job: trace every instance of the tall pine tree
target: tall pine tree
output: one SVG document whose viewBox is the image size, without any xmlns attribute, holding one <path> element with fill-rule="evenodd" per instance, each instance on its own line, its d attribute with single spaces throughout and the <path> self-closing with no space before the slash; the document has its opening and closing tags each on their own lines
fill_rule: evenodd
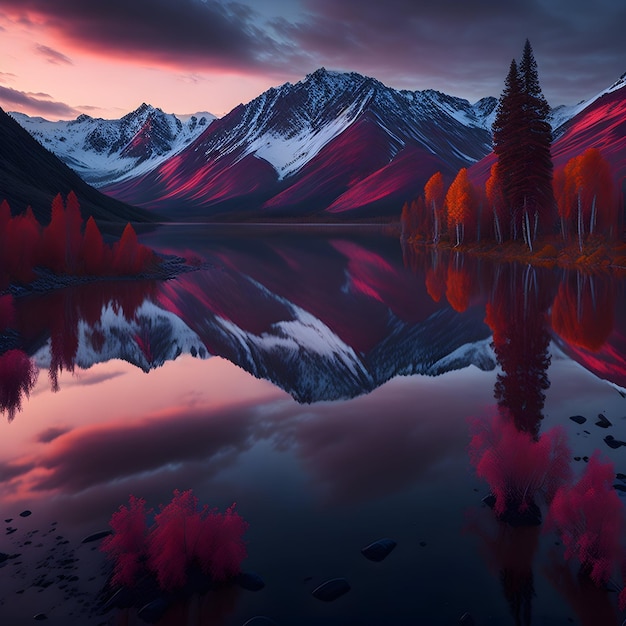
<svg viewBox="0 0 626 626">
<path fill-rule="evenodd" d="M 540 224 L 546 233 L 556 225 L 556 211 L 552 188 L 552 163 L 550 151 L 552 133 L 548 118 L 550 108 L 541 90 L 536 64 L 530 42 L 526 40 L 520 64 L 512 61 L 498 106 L 493 127 L 494 151 L 497 155 L 504 199 L 509 211 L 509 236 L 515 240 L 522 235 L 531 247 Z"/>
</svg>

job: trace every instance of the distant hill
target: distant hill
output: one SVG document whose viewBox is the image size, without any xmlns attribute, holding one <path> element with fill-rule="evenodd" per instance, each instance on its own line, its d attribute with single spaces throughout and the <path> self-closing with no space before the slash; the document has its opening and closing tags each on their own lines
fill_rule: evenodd
<svg viewBox="0 0 626 626">
<path fill-rule="evenodd" d="M 45 223 L 49 222 L 51 202 L 55 195 L 59 193 L 65 195 L 73 190 L 79 199 L 84 217 L 93 215 L 105 230 L 106 224 L 125 223 L 129 221 L 154 221 L 156 216 L 141 209 L 136 208 L 103 194 L 91 187 L 76 173 L 40 144 L 9 115 L 0 108 L 0 200 L 7 199 L 14 213 L 21 213 L 30 205 L 39 221 Z"/>
</svg>

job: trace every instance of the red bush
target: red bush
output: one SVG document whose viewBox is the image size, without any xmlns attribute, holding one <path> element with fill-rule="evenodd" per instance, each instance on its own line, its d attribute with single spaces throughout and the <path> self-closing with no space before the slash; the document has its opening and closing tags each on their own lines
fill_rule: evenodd
<svg viewBox="0 0 626 626">
<path fill-rule="evenodd" d="M 477 475 L 487 481 L 496 499 L 494 510 L 500 517 L 508 510 L 524 512 L 533 501 L 540 492 L 548 502 L 553 498 L 559 487 L 568 481 L 571 473 L 569 462 L 571 454 L 567 445 L 565 430 L 559 427 L 551 429 L 536 440 L 528 433 L 518 430 L 512 420 L 497 413 L 489 419 L 474 419 L 470 421 L 470 427 L 473 434 L 470 444 L 470 460 L 476 469 Z"/>
<path fill-rule="evenodd" d="M 130 508 L 122 507 L 114 514 L 110 523 L 115 533 L 103 542 L 102 548 L 115 563 L 114 583 L 131 586 L 142 567 L 154 575 L 162 589 L 170 590 L 184 586 L 190 568 L 197 566 L 214 580 L 224 580 L 240 572 L 240 564 L 247 554 L 242 536 L 249 525 L 234 511 L 234 505 L 228 508 L 225 513 L 210 511 L 207 506 L 199 508 L 197 499 L 190 490 L 183 492 L 176 490 L 172 500 L 168 505 L 162 506 L 152 526 L 147 530 L 145 520 L 145 502 L 131 496 Z"/>
<path fill-rule="evenodd" d="M 101 548 L 114 562 L 113 583 L 125 586 L 131 586 L 135 583 L 137 576 L 142 571 L 146 548 L 146 534 L 147 530 L 146 519 L 145 501 L 130 495 L 128 508 L 122 505 L 113 515 L 109 523 L 114 533 L 103 540 Z"/>
<path fill-rule="evenodd" d="M 550 525 L 556 526 L 566 548 L 565 559 L 576 558 L 597 585 L 606 583 L 616 567 L 624 562 L 624 554 L 621 541 L 625 522 L 623 506 L 613 486 L 615 471 L 612 462 L 601 463 L 598 453 L 594 453 L 588 463 L 584 473 L 574 485 L 565 485 L 558 489 L 551 503 L 548 520 Z M 626 596 L 623 591 L 620 598 L 620 603 L 626 602 Z"/>
</svg>

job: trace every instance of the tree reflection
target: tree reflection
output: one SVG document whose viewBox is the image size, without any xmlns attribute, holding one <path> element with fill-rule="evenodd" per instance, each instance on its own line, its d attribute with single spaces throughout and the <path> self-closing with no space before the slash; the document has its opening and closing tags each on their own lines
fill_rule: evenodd
<svg viewBox="0 0 626 626">
<path fill-rule="evenodd" d="M 10 349 L 0 356 L 0 412 L 7 414 L 8 420 L 12 421 L 17 412 L 21 411 L 24 399 L 28 398 L 37 381 L 38 370 L 28 356 L 22 350 Z"/>
<path fill-rule="evenodd" d="M 607 281 L 598 276 L 588 275 L 578 272 L 570 272 L 561 282 L 552 307 L 551 319 L 553 330 L 569 343 L 577 347 L 592 351 L 598 351 L 606 342 L 614 326 L 615 292 Z"/>
<path fill-rule="evenodd" d="M 545 398 L 545 392 L 550 386 L 547 371 L 550 363 L 547 313 L 551 300 L 551 285 L 545 274 L 541 274 L 533 268 L 510 264 L 499 269 L 490 300 L 486 306 L 486 321 L 493 333 L 493 345 L 497 360 L 502 369 L 502 374 L 498 374 L 494 390 L 494 395 L 501 409 L 511 415 L 518 429 L 538 438 Z"/>
</svg>

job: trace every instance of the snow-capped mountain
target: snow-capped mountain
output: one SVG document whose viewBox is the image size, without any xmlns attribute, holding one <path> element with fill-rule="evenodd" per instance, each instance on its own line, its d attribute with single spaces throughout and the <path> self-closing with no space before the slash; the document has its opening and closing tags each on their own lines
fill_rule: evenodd
<svg viewBox="0 0 626 626">
<path fill-rule="evenodd" d="M 490 126 L 496 104 L 496 98 L 486 98 L 474 104 L 434 91 L 400 91 L 387 87 L 377 80 L 354 73 L 331 72 L 321 68 L 296 84 L 288 83 L 269 90 L 215 122 L 191 145 L 150 172 L 106 187 L 107 193 L 140 206 L 147 206 L 186 216 L 232 212 L 233 206 L 270 214 L 308 214 L 321 212 L 333 205 L 333 212 L 344 212 L 340 198 L 384 168 L 398 166 L 393 187 L 360 196 L 360 206 L 350 205 L 354 211 L 383 203 L 397 211 L 397 201 L 415 196 L 415 192 L 438 169 L 449 175 L 488 154 L 491 146 Z"/>
<path fill-rule="evenodd" d="M 10 113 L 31 135 L 73 169 L 87 182 L 97 187 L 148 171 L 183 149 L 208 127 L 216 117 L 206 112 L 178 117 L 144 103 L 140 107 L 120 119 L 108 120 L 81 115 L 76 120 L 51 122 L 40 117 L 31 117 L 16 112 Z"/>
<path fill-rule="evenodd" d="M 28 206 L 32 207 L 37 219 L 44 223 L 49 222 L 52 199 L 59 193 L 66 195 L 71 191 L 75 192 L 79 200 L 83 216 L 93 215 L 104 229 L 118 231 L 120 225 L 130 221 L 152 221 L 154 217 L 146 212 L 123 203 L 101 193 L 89 185 L 75 172 L 50 151 L 45 149 L 11 116 L 0 109 L 0 201 L 7 199 L 14 213 L 23 213 Z"/>
<path fill-rule="evenodd" d="M 94 324 L 89 324 L 83 320 L 78 322 L 77 345 L 74 363 L 82 369 L 87 369 L 95 364 L 117 359 L 125 360 L 146 372 L 161 366 L 167 361 L 173 360 L 182 354 L 190 354 L 199 358 L 208 358 L 209 356 L 199 337 L 178 317 L 146 299 L 136 310 L 132 319 L 128 319 L 120 308 L 110 303 L 102 309 L 100 320 Z M 49 368 L 52 360 L 51 342 L 49 341 L 33 356 L 39 368 Z"/>
</svg>

